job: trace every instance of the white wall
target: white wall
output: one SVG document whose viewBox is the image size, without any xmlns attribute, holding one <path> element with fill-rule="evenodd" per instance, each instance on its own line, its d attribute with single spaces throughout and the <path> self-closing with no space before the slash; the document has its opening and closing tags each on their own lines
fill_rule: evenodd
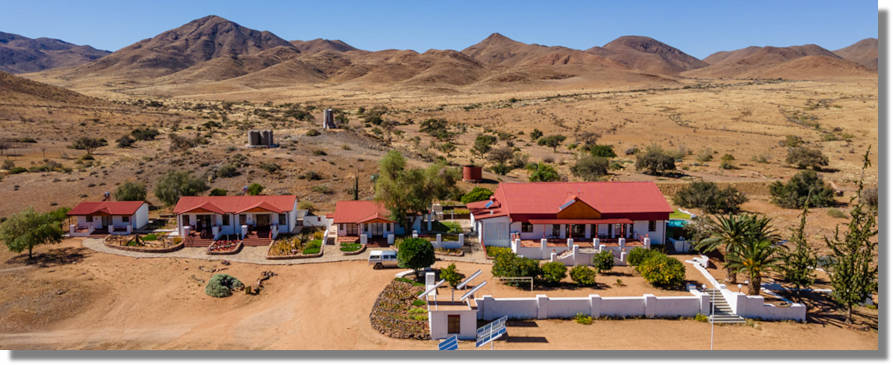
<svg viewBox="0 0 893 365">
<path fill-rule="evenodd" d="M 140 229 L 144 227 L 144 226 L 148 224 L 149 208 L 148 204 L 144 203 L 131 218 L 131 220 L 133 225 L 132 229 Z"/>
<path fill-rule="evenodd" d="M 509 217 L 504 216 L 500 217 L 497 217 L 478 220 L 482 226 L 479 226 L 479 239 L 485 246 L 492 246 L 509 247 L 511 242 L 510 238 Z"/>
<path fill-rule="evenodd" d="M 669 317 L 673 318 L 682 317 L 692 317 L 699 313 L 705 313 L 710 310 L 704 306 L 706 294 L 697 292 L 690 296 L 666 297 L 659 297 L 649 294 L 633 297 L 604 297 L 594 294 L 584 297 L 552 298 L 541 294 L 533 298 L 494 298 L 488 295 L 475 299 L 478 309 L 479 318 L 485 320 L 491 320 L 504 316 L 515 319 L 534 319 L 567 318 L 573 317 L 578 313 L 599 317 L 605 316 L 618 318 L 629 317 Z"/>
<path fill-rule="evenodd" d="M 440 310 L 434 311 L 430 311 L 431 308 L 429 304 L 429 314 L 428 312 L 430 335 L 433 340 L 442 339 L 452 336 L 448 332 L 448 315 L 460 315 L 460 331 L 457 335 L 458 339 L 468 340 L 472 340 L 476 338 L 477 321 L 478 315 L 477 310 L 454 310 L 446 311 Z"/>
</svg>

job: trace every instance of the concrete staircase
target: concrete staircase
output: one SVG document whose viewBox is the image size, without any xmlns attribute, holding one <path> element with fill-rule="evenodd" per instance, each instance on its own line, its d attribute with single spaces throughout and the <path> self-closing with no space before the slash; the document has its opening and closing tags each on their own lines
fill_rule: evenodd
<svg viewBox="0 0 893 365">
<path fill-rule="evenodd" d="M 707 289 L 706 293 L 710 296 L 710 299 L 713 306 L 713 314 L 710 318 L 710 323 L 727 324 L 745 323 L 745 319 L 734 313 L 729 305 L 724 298 L 720 290 L 716 289 Z"/>
</svg>

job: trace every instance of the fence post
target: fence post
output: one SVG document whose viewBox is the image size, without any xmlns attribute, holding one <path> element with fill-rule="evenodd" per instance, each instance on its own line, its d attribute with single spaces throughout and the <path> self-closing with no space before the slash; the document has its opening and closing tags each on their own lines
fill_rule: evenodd
<svg viewBox="0 0 893 365">
<path fill-rule="evenodd" d="M 590 314 L 593 318 L 597 318 L 601 316 L 601 310 L 600 312 L 601 303 L 601 299 L 600 295 L 596 294 L 589 294 L 590 306 Z"/>
<path fill-rule="evenodd" d="M 537 319 L 548 319 L 548 305 L 549 299 L 547 295 L 543 294 L 536 295 L 537 305 Z"/>
<path fill-rule="evenodd" d="M 646 318 L 652 318 L 655 316 L 656 304 L 656 297 L 652 294 L 644 294 L 643 296 L 644 310 Z"/>
</svg>

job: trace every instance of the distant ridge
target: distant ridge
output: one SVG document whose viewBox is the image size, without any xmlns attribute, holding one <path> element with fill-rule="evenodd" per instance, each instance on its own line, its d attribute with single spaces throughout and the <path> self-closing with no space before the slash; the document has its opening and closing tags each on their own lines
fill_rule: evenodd
<svg viewBox="0 0 893 365">
<path fill-rule="evenodd" d="M 785 47 L 749 47 L 732 51 L 717 52 L 704 59 L 709 66 L 683 73 L 683 75 L 693 77 L 720 78 L 768 78 L 817 79 L 826 77 L 865 76 L 869 70 L 862 66 L 844 59 L 830 51 L 814 44 Z"/>
<path fill-rule="evenodd" d="M 847 47 L 833 51 L 835 54 L 847 60 L 858 63 L 871 70 L 877 70 L 878 66 L 878 38 L 866 38 Z"/>
<path fill-rule="evenodd" d="M 289 42 L 293 45 L 302 53 L 309 54 L 325 51 L 344 52 L 357 50 L 358 49 L 340 40 L 331 40 L 319 38 L 307 41 L 296 40 Z"/>
<path fill-rule="evenodd" d="M 0 71 L 0 98 L 5 102 L 49 102 L 64 103 L 95 104 L 100 103 L 100 100 L 66 89 L 30 80 Z"/>
<path fill-rule="evenodd" d="M 38 38 L 34 39 L 15 34 L 0 32 L 0 71 L 12 73 L 20 73 L 35 72 L 55 68 L 76 66 L 90 62 L 112 53 L 85 45 L 76 45 L 58 39 L 46 38 Z"/>
</svg>

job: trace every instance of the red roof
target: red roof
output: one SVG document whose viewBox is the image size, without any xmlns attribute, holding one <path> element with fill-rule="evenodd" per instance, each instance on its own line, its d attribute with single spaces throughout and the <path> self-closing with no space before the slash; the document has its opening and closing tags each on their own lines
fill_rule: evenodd
<svg viewBox="0 0 893 365">
<path fill-rule="evenodd" d="M 490 200 L 466 204 L 470 211 L 479 219 L 502 216 L 511 216 L 513 220 L 524 219 L 555 219 L 557 213 L 575 200 L 582 201 L 596 210 L 605 218 L 667 219 L 672 209 L 654 182 L 542 182 L 540 183 L 500 183 Z"/>
<path fill-rule="evenodd" d="M 143 204 L 147 204 L 143 201 L 100 201 L 98 202 L 81 202 L 67 213 L 70 216 L 103 215 L 134 215 Z"/>
<path fill-rule="evenodd" d="M 334 217 L 331 215 L 327 216 L 333 219 L 333 223 L 337 224 L 342 223 L 363 223 L 377 220 L 382 222 L 393 223 L 390 217 L 390 213 L 381 202 L 369 200 L 351 200 L 347 201 L 340 201 L 336 202 Z"/>
<path fill-rule="evenodd" d="M 277 213 L 282 213 L 290 211 L 294 208 L 297 198 L 295 195 L 279 195 L 271 196 L 259 195 L 255 196 L 247 195 L 245 196 L 185 196 L 180 198 L 174 209 L 174 213 L 179 214 L 196 211 L 206 211 L 221 214 L 235 214 L 257 209 Z"/>
<path fill-rule="evenodd" d="M 631 224 L 634 222 L 632 220 L 625 218 L 594 219 L 572 219 L 529 219 L 529 223 L 534 224 Z"/>
</svg>

